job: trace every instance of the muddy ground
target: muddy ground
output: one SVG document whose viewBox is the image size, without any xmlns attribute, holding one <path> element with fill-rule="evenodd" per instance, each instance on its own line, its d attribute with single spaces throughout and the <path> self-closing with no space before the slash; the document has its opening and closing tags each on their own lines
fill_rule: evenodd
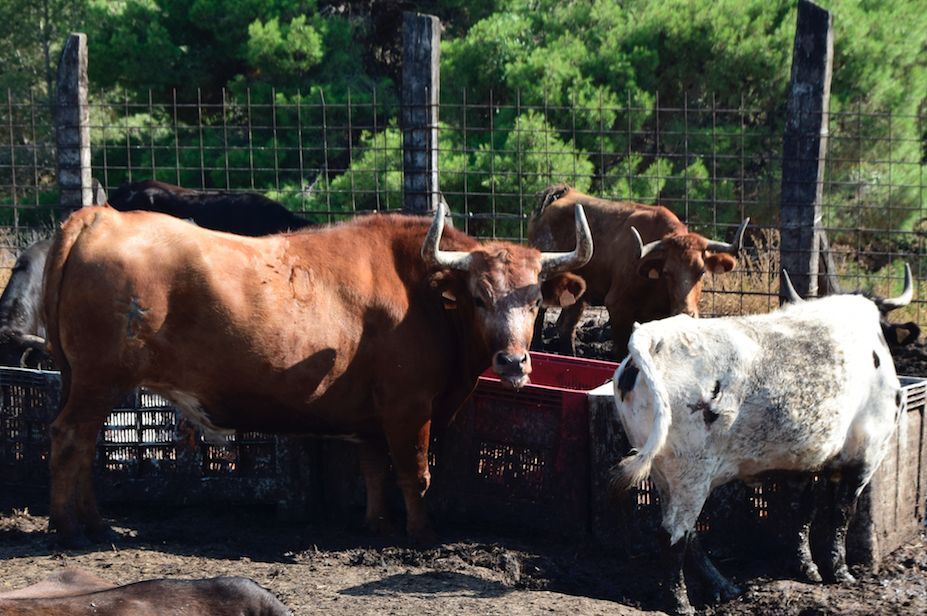
<svg viewBox="0 0 927 616">
<path fill-rule="evenodd" d="M 49 541 L 43 495 L 0 494 L 0 591 L 32 584 L 60 567 L 77 566 L 120 584 L 155 577 L 187 578 L 237 574 L 252 578 L 275 594 L 297 614 L 546 614 L 637 614 L 664 608 L 659 561 L 656 554 L 625 555 L 588 543 L 564 542 L 555 537 L 514 536 L 485 528 L 447 528 L 437 521 L 441 543 L 427 549 L 411 549 L 400 536 L 388 538 L 370 536 L 360 528 L 360 514 L 336 521 L 301 523 L 279 521 L 271 507 L 161 508 L 106 505 L 104 510 L 118 532 L 114 543 L 83 551 L 60 550 Z M 927 536 L 923 533 L 884 560 L 878 573 L 856 567 L 857 584 L 815 585 L 793 581 L 781 554 L 727 546 L 716 540 L 708 545 L 720 569 L 747 589 L 741 598 L 716 607 L 697 603 L 703 613 L 715 615 L 776 614 L 927 614 Z M 610 344 L 600 316 L 593 314 L 580 330 L 580 354 L 609 358 Z"/>
<path fill-rule="evenodd" d="M 236 575 L 251 577 L 277 595 L 296 614 L 523 614 L 565 613 L 580 614 L 638 614 L 662 608 L 658 566 L 653 557 L 628 558 L 604 552 L 591 545 L 494 536 L 479 530 L 442 529 L 442 543 L 428 549 L 411 549 L 400 539 L 374 538 L 351 526 L 280 523 L 268 509 L 212 510 L 182 508 L 157 512 L 142 508 L 111 510 L 118 537 L 113 544 L 85 551 L 61 551 L 48 541 L 46 517 L 7 509 L 0 516 L 0 591 L 32 584 L 61 567 L 77 566 L 120 584 L 155 577 L 185 578 Z M 885 560 L 878 574 L 856 569 L 860 581 L 852 585 L 809 585 L 790 580 L 780 561 L 747 554 L 718 559 L 719 567 L 748 589 L 742 598 L 704 611 L 715 615 L 778 614 L 927 614 L 927 538 L 923 534 Z"/>
</svg>

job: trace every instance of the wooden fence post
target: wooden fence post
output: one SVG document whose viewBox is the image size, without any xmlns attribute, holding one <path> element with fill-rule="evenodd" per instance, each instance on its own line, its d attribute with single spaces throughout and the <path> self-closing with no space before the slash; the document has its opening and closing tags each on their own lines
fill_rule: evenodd
<svg viewBox="0 0 927 616">
<path fill-rule="evenodd" d="M 436 16 L 407 12 L 403 16 L 403 55 L 401 124 L 403 139 L 403 181 L 404 201 L 403 210 L 409 213 L 426 214 L 436 209 L 438 190 L 438 137 L 440 22 Z"/>
<path fill-rule="evenodd" d="M 81 33 L 71 33 L 62 51 L 58 67 L 55 118 L 57 149 L 58 180 L 60 193 L 59 204 L 65 210 L 93 204 L 94 192 L 92 185 L 88 93 L 86 34 Z"/>
<path fill-rule="evenodd" d="M 833 46 L 832 17 L 830 13 L 807 0 L 799 0 L 784 139 L 780 212 L 780 249 L 781 267 L 786 269 L 798 293 L 805 297 L 817 295 L 819 262 L 819 230 L 827 138 L 829 102 L 832 68 Z M 785 296 L 780 283 L 780 300 Z"/>
</svg>

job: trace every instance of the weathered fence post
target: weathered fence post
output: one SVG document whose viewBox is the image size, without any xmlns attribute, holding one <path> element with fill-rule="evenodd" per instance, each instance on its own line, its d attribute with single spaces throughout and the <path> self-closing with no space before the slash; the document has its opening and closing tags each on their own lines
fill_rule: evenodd
<svg viewBox="0 0 927 616">
<path fill-rule="evenodd" d="M 440 21 L 435 16 L 406 12 L 403 16 L 403 55 L 401 125 L 403 138 L 403 169 L 404 211 L 409 213 L 426 214 L 436 209 L 438 189 L 438 119 L 439 95 Z"/>
<path fill-rule="evenodd" d="M 799 0 L 783 149 L 780 224 L 781 243 L 780 248 L 781 267 L 786 269 L 798 293 L 803 296 L 817 296 L 819 260 L 819 228 L 827 136 L 833 49 L 832 18 L 829 12 L 806 0 Z M 780 298 L 785 296 L 780 283 Z"/>
<path fill-rule="evenodd" d="M 94 200 L 91 173 L 91 157 L 89 119 L 86 34 L 81 33 L 71 33 L 62 51 L 58 67 L 55 118 L 57 149 L 58 179 L 60 194 L 59 203 L 65 210 L 93 204 Z"/>
</svg>

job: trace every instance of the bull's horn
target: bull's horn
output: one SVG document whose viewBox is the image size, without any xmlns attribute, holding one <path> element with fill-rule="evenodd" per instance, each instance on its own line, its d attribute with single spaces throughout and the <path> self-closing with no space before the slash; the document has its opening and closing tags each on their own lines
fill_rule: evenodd
<svg viewBox="0 0 927 616">
<path fill-rule="evenodd" d="M 29 334 L 21 334 L 17 336 L 19 344 L 37 350 L 44 350 L 46 346 L 46 340 L 40 336 Z"/>
<path fill-rule="evenodd" d="M 913 279 L 911 269 L 908 263 L 904 263 L 905 272 L 904 285 L 904 289 L 901 295 L 894 298 L 876 299 L 875 301 L 881 312 L 886 313 L 909 304 L 913 298 Z"/>
<path fill-rule="evenodd" d="M 433 221 L 426 236 L 421 252 L 423 259 L 430 267 L 460 270 L 469 270 L 471 256 L 469 252 L 463 251 L 441 251 L 439 245 L 444 227 L 444 220 L 448 207 L 442 195 L 435 213 Z"/>
<path fill-rule="evenodd" d="M 593 254 L 593 240 L 582 205 L 576 204 L 574 211 L 576 227 L 576 248 L 571 252 L 541 252 L 541 276 L 558 272 L 580 268 L 590 260 Z"/>
<path fill-rule="evenodd" d="M 782 268 L 782 280 L 788 300 L 792 303 L 801 303 L 805 301 L 797 292 L 794 287 L 786 270 Z"/>
<path fill-rule="evenodd" d="M 724 252 L 732 254 L 736 256 L 742 248 L 743 238 L 745 230 L 751 218 L 747 217 L 743 221 L 738 229 L 733 242 L 729 243 L 713 240 L 708 240 L 706 250 L 710 250 L 716 252 Z"/>
<path fill-rule="evenodd" d="M 662 243 L 662 239 L 653 241 L 645 245 L 639 233 L 636 228 L 632 225 L 631 230 L 637 240 L 639 247 L 639 258 L 642 259 L 647 255 L 652 252 Z"/>
</svg>

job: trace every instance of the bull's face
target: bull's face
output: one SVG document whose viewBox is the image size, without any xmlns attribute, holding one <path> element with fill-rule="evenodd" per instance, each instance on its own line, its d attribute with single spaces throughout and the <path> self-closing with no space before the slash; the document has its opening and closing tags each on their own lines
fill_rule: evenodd
<svg viewBox="0 0 927 616">
<path fill-rule="evenodd" d="M 669 310 L 671 315 L 683 313 L 697 318 L 703 278 L 706 272 L 723 273 L 731 271 L 736 264 L 735 257 L 725 253 L 707 253 L 701 245 L 705 243 L 705 238 L 691 233 L 667 238 L 662 243 L 664 247 L 653 252 L 640 262 L 638 271 L 641 276 L 657 281 L 664 287 L 670 302 Z"/>
<path fill-rule="evenodd" d="M 743 234 L 749 218 L 742 223 L 734 243 L 716 242 L 694 233 L 679 233 L 644 245 L 636 229 L 632 229 L 640 244 L 640 260 L 638 268 L 639 275 L 657 282 L 662 285 L 669 300 L 668 315 L 687 314 L 697 318 L 703 278 L 706 272 L 721 274 L 731 271 L 736 264 L 735 256 L 741 247 Z"/>
<path fill-rule="evenodd" d="M 542 303 L 565 306 L 574 302 L 585 292 L 585 283 L 580 277 L 561 270 L 581 267 L 592 255 L 591 239 L 582 209 L 577 207 L 578 242 L 576 250 L 571 253 L 543 253 L 535 249 L 505 242 L 490 242 L 471 252 L 449 252 L 436 249 L 443 226 L 443 207 L 440 207 L 423 248 L 423 256 L 430 266 L 442 268 L 432 279 L 433 286 L 440 288 L 446 307 L 458 310 L 472 333 L 473 343 L 481 346 L 491 356 L 491 367 L 506 383 L 518 389 L 529 382 L 531 362 L 528 350 L 531 344 L 535 319 Z"/>
</svg>

